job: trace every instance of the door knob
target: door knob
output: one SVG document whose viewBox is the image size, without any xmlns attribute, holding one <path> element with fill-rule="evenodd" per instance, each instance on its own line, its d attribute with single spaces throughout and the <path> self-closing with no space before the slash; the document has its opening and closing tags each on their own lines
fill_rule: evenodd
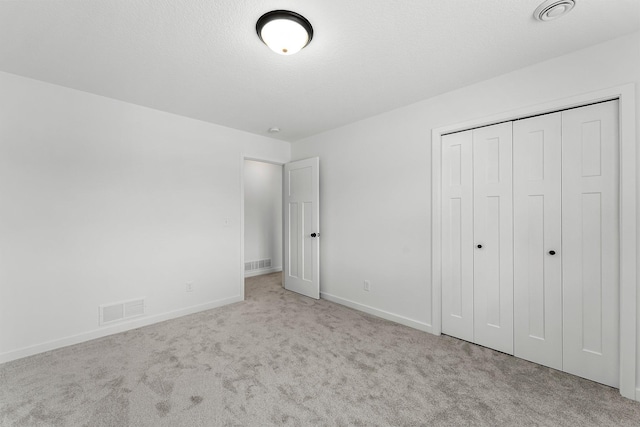
<svg viewBox="0 0 640 427">
<path fill-rule="evenodd" d="M 557 253 L 553 250 L 551 250 L 550 252 L 549 250 L 549 255 L 553 255 L 552 256 L 556 254 Z"/>
<path fill-rule="evenodd" d="M 483 246 L 480 244 L 478 244 L 477 247 L 479 249 L 481 249 Z"/>
<path fill-rule="evenodd" d="M 311 232 L 310 237 L 315 238 L 315 237 L 319 237 L 320 233 L 314 233 L 316 232 L 312 233 Z"/>
</svg>

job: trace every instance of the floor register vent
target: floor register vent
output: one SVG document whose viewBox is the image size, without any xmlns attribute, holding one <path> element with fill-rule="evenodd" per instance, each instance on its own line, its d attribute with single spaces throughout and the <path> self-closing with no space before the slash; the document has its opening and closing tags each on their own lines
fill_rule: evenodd
<svg viewBox="0 0 640 427">
<path fill-rule="evenodd" d="M 99 325 L 105 325 L 135 317 L 141 316 L 145 314 L 145 305 L 144 298 L 136 299 L 122 302 L 99 306 Z"/>
</svg>

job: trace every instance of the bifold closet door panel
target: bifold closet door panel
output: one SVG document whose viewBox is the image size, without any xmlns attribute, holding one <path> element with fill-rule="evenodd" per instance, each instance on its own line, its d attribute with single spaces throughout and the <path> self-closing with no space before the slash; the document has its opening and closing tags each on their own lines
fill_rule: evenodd
<svg viewBox="0 0 640 427">
<path fill-rule="evenodd" d="M 613 101 L 564 111 L 562 115 L 563 152 L 562 200 L 563 214 L 562 228 L 563 248 L 563 296 L 564 334 L 563 365 L 565 371 L 583 377 L 615 387 L 619 385 L 619 167 L 618 101 Z"/>
<path fill-rule="evenodd" d="M 472 130 L 448 135 L 442 136 L 442 296 L 442 333 L 469 341 L 473 341 L 473 222 Z"/>
<path fill-rule="evenodd" d="M 562 211 L 561 207 L 562 145 L 562 118 L 559 112 L 513 122 L 514 266 L 514 355 L 521 358 L 560 370 L 562 369 L 562 264 L 561 231 Z"/>
<path fill-rule="evenodd" d="M 512 123 L 508 122 L 473 130 L 474 241 L 474 342 L 513 355 L 513 295 L 512 174 Z"/>
</svg>

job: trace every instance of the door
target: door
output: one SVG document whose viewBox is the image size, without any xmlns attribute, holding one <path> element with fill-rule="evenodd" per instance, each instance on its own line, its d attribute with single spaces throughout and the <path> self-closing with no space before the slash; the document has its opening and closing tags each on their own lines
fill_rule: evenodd
<svg viewBox="0 0 640 427">
<path fill-rule="evenodd" d="M 472 131 L 467 131 L 442 136 L 442 288 L 442 333 L 469 341 L 473 341 L 473 226 L 473 179 L 472 156 Z"/>
<path fill-rule="evenodd" d="M 559 112 L 513 122 L 513 133 L 514 262 L 514 356 L 557 369 L 562 371 L 562 268 L 561 227 L 562 211 L 561 207 L 562 143 L 562 118 Z"/>
<path fill-rule="evenodd" d="M 563 157 L 562 172 L 562 201 L 563 277 L 564 371 L 615 387 L 619 386 L 619 279 L 618 275 L 619 255 L 619 166 L 618 101 L 611 101 L 562 112 Z"/>
<path fill-rule="evenodd" d="M 285 164 L 284 171 L 284 255 L 284 288 L 319 300 L 319 158 L 315 157 Z"/>
<path fill-rule="evenodd" d="M 474 249 L 474 342 L 513 355 L 513 285 L 512 166 L 512 123 L 508 122 L 473 130 L 473 174 L 474 196 L 473 207 L 475 248 Z"/>
</svg>

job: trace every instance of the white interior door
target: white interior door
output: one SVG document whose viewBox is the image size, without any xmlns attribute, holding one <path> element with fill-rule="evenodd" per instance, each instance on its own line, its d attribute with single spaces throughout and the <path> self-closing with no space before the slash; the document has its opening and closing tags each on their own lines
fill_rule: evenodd
<svg viewBox="0 0 640 427">
<path fill-rule="evenodd" d="M 556 369 L 562 370 L 562 266 L 561 229 L 562 211 L 561 207 L 562 143 L 562 118 L 559 112 L 513 122 L 513 131 L 514 264 L 514 355 Z"/>
<path fill-rule="evenodd" d="M 562 171 L 562 207 L 563 211 L 562 232 L 563 243 L 564 325 L 564 371 L 615 387 L 619 386 L 619 279 L 618 275 L 619 243 L 619 193 L 618 189 L 619 171 L 618 100 L 565 111 L 562 114 L 563 156 Z"/>
<path fill-rule="evenodd" d="M 317 299 L 319 298 L 319 239 L 320 235 L 319 224 L 319 158 L 315 157 L 285 164 L 284 171 L 284 241 L 284 281 L 286 289 Z"/>
<path fill-rule="evenodd" d="M 474 342 L 513 355 L 513 232 L 512 220 L 513 216 L 512 193 L 512 123 L 508 122 L 473 130 L 474 218 L 474 291 Z"/>
<path fill-rule="evenodd" d="M 472 153 L 472 130 L 448 135 L 442 136 L 442 286 L 442 333 L 473 342 L 473 182 Z"/>
</svg>

